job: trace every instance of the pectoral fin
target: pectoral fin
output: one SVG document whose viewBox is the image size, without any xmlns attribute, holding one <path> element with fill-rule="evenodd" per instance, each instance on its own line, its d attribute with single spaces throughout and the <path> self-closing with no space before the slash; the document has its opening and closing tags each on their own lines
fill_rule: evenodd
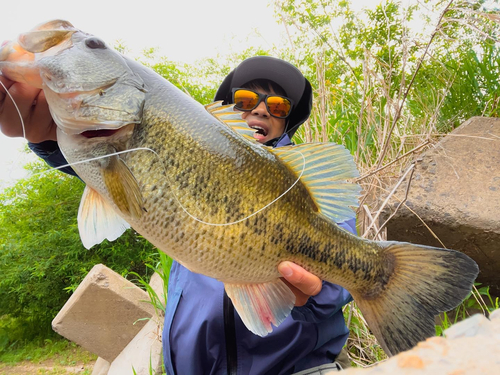
<svg viewBox="0 0 500 375">
<path fill-rule="evenodd" d="M 263 337 L 272 331 L 272 325 L 277 326 L 284 321 L 294 307 L 295 301 L 295 295 L 281 279 L 270 282 L 261 284 L 233 284 L 225 283 L 225 289 L 227 294 L 231 299 L 236 310 L 247 328 L 256 335 Z"/>
<path fill-rule="evenodd" d="M 102 170 L 103 178 L 108 191 L 113 201 L 121 212 L 125 215 L 129 216 L 133 219 L 139 219 L 143 213 L 144 207 L 142 195 L 140 189 L 136 180 L 127 166 L 120 158 L 114 156 L 110 158 L 108 166 Z"/>
<path fill-rule="evenodd" d="M 100 243 L 105 239 L 112 241 L 116 239 L 122 235 L 124 231 L 130 227 L 128 223 L 118 216 L 112 207 L 94 190 L 87 186 L 84 191 L 78 213 L 78 226 L 81 239 L 85 248 L 89 249 L 96 244 Z"/>
</svg>

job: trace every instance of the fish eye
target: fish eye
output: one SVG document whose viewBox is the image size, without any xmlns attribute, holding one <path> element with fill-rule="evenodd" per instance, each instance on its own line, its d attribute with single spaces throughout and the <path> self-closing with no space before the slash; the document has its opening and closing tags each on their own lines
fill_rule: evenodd
<svg viewBox="0 0 500 375">
<path fill-rule="evenodd" d="M 101 40 L 97 38 L 93 37 L 85 40 L 85 43 L 88 48 L 93 49 L 105 49 L 106 47 L 105 43 Z"/>
</svg>

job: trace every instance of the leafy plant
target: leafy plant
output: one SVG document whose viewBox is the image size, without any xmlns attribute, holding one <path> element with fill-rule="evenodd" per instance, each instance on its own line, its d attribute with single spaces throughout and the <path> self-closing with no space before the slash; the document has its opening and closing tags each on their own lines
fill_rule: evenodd
<svg viewBox="0 0 500 375">
<path fill-rule="evenodd" d="M 163 288 L 160 296 L 158 293 L 150 284 L 151 281 L 135 272 L 130 272 L 130 275 L 137 277 L 136 281 L 148 294 L 150 303 L 154 306 L 157 313 L 160 312 L 164 313 L 168 294 L 168 282 L 171 266 L 173 260 L 167 255 L 161 251 L 158 251 L 158 261 L 155 265 L 147 264 L 146 265 L 153 273 L 157 273 L 162 280 Z"/>
<path fill-rule="evenodd" d="M 470 316 L 475 313 L 481 313 L 487 316 L 492 312 L 500 307 L 499 297 L 491 297 L 488 286 L 478 288 L 482 283 L 475 283 L 475 287 L 469 295 L 459 306 L 452 311 L 444 313 L 440 315 L 440 324 L 436 324 L 436 335 L 441 336 L 445 330 L 449 328 L 454 324 L 469 317 Z"/>
<path fill-rule="evenodd" d="M 311 119 L 297 134 L 298 141 L 332 141 L 343 144 L 353 153 L 360 169 L 370 174 L 404 154 L 403 158 L 389 171 L 398 173 L 411 160 L 412 150 L 420 150 L 439 132 L 448 132 L 469 117 L 476 115 L 495 115 L 498 111 L 498 67 L 500 62 L 496 42 L 500 28 L 494 11 L 484 8 L 481 1 L 434 1 L 402 3 L 389 0 L 357 12 L 352 9 L 352 1 L 277 0 L 275 4 L 276 13 L 287 27 L 291 51 L 285 56 L 307 74 L 315 89 L 315 103 Z M 366 192 L 374 191 L 371 186 L 381 186 L 377 177 L 362 182 L 371 187 Z"/>
<path fill-rule="evenodd" d="M 4 325 L 11 322 L 16 329 L 9 329 L 9 344 L 5 344 L 5 334 L 0 334 L 2 347 L 6 348 L 16 341 L 19 345 L 23 340 L 32 340 L 36 337 L 52 337 L 51 321 L 64 304 L 72 292 L 95 264 L 103 263 L 124 276 L 132 271 L 143 276 L 148 275 L 149 269 L 146 264 L 151 263 L 156 252 L 153 246 L 130 229 L 116 241 L 112 242 L 105 241 L 88 251 L 83 247 L 79 238 L 76 219 L 80 197 L 84 186 L 80 180 L 65 175 L 57 171 L 46 172 L 48 168 L 39 162 L 28 166 L 33 173 L 31 177 L 18 181 L 16 185 L 3 191 L 0 195 L 0 268 L 0 318 Z"/>
</svg>

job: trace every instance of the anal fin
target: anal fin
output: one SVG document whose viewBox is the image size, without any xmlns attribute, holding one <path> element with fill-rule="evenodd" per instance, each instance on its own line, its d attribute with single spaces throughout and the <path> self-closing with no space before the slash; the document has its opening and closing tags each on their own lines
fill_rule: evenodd
<svg viewBox="0 0 500 375">
<path fill-rule="evenodd" d="M 80 204 L 78 214 L 78 226 L 81 239 L 85 248 L 89 249 L 96 244 L 100 243 L 105 239 L 112 241 L 116 239 L 122 235 L 126 229 L 130 227 L 128 223 L 120 217 L 110 205 L 94 190 L 86 185 Z"/>
<path fill-rule="evenodd" d="M 277 326 L 284 321 L 294 307 L 295 301 L 295 296 L 286 284 L 279 278 L 274 281 L 260 284 L 235 284 L 225 283 L 225 289 L 227 294 L 231 299 L 236 310 L 247 328 L 256 335 L 263 337 L 272 331 L 272 325 Z"/>
</svg>

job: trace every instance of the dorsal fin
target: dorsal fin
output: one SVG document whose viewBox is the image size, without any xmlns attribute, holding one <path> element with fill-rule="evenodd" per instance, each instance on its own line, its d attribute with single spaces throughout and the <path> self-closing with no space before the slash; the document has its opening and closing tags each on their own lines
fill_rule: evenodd
<svg viewBox="0 0 500 375">
<path fill-rule="evenodd" d="M 346 181 L 359 176 L 358 170 L 351 154 L 344 146 L 333 143 L 312 143 L 280 147 L 268 150 L 281 159 L 298 177 L 302 172 L 301 181 L 308 190 L 319 208 L 321 213 L 339 223 L 355 218 L 355 212 L 354 208 L 358 206 L 358 199 L 361 189 L 359 185 Z"/>
<path fill-rule="evenodd" d="M 333 143 L 315 143 L 287 146 L 276 148 L 264 146 L 256 141 L 253 137 L 254 129 L 250 128 L 242 118 L 240 113 L 233 110 L 233 105 L 222 105 L 222 100 L 205 106 L 208 111 L 249 141 L 257 144 L 271 152 L 287 165 L 301 180 L 310 193 L 313 199 L 319 208 L 321 213 L 339 223 L 355 218 L 355 212 L 354 208 L 358 207 L 358 199 L 361 189 L 359 185 L 346 180 L 360 176 L 351 154 L 344 146 Z"/>
<path fill-rule="evenodd" d="M 229 105 L 222 105 L 222 101 L 218 101 L 207 105 L 205 107 L 211 114 L 220 120 L 231 128 L 236 132 L 241 135 L 248 140 L 253 142 L 259 144 L 253 137 L 255 130 L 251 128 L 247 125 L 246 121 L 241 118 L 241 112 L 234 111 L 233 104 Z"/>
</svg>

